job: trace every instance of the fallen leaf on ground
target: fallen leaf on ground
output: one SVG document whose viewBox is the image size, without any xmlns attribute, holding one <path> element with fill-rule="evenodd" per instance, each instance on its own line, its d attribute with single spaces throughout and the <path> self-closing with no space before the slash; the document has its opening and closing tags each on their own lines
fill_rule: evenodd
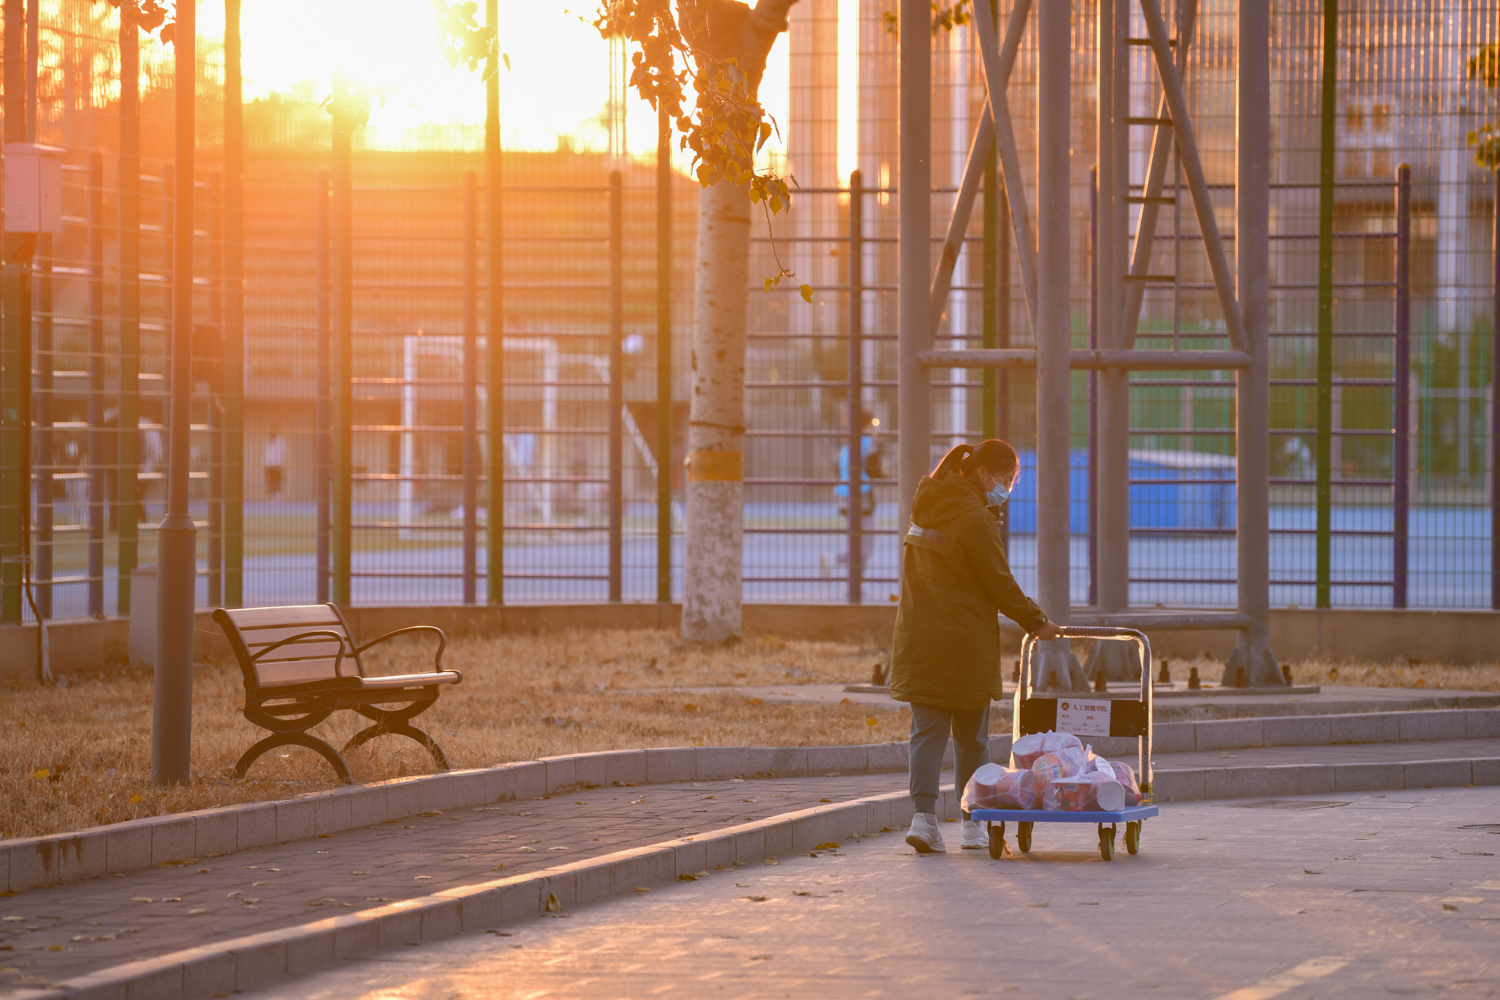
<svg viewBox="0 0 1500 1000">
<path fill-rule="evenodd" d="M 755 896 L 751 896 L 741 897 L 749 901 L 759 902 L 767 901 L 768 897 L 764 896 Z"/>
<path fill-rule="evenodd" d="M 180 902 L 182 901 L 181 897 L 168 897 L 161 900 L 163 902 Z"/>
<path fill-rule="evenodd" d="M 502 863 L 491 869 L 492 872 L 501 870 L 505 865 Z"/>
<path fill-rule="evenodd" d="M 207 912 L 207 908 L 195 908 L 188 911 L 188 915 L 199 915 L 203 914 Z"/>
<path fill-rule="evenodd" d="M 841 845 L 836 842 L 827 842 L 816 845 L 812 850 L 837 850 Z"/>
<path fill-rule="evenodd" d="M 821 798 L 819 803 L 831 803 L 833 800 L 830 798 Z"/>
<path fill-rule="evenodd" d="M 1050 906 L 1050 901 L 1046 902 L 1036 902 L 1025 904 L 1029 907 L 1038 908 L 1046 908 Z"/>
<path fill-rule="evenodd" d="M 433 877 L 429 875 L 417 875 L 419 876 L 414 876 L 414 880 L 429 880 Z"/>
<path fill-rule="evenodd" d="M 810 896 L 813 894 L 809 891 L 793 891 L 792 894 L 796 896 Z"/>
<path fill-rule="evenodd" d="M 367 875 L 370 873 L 366 870 L 354 870 L 349 873 L 352 875 Z"/>
<path fill-rule="evenodd" d="M 448 855 L 443 857 L 443 861 L 452 861 L 470 858 L 470 856 L 466 854 L 457 854 L 453 855 Z"/>
<path fill-rule="evenodd" d="M 680 873 L 677 877 L 678 880 L 684 882 L 698 881 L 698 876 L 685 873 Z"/>
<path fill-rule="evenodd" d="M 1322 870 L 1316 870 L 1308 869 L 1304 867 L 1303 869 L 1304 873 L 1309 874 L 1322 874 Z"/>
<path fill-rule="evenodd" d="M 563 908 L 555 893 L 549 893 L 545 906 L 546 912 L 560 912 Z"/>
<path fill-rule="evenodd" d="M 547 849 L 550 851 L 565 851 L 569 849 L 568 847 L 564 846 L 555 846 Z"/>
<path fill-rule="evenodd" d="M 536 853 L 535 849 L 531 847 L 527 846 L 523 846 L 517 849 L 519 852 L 528 853 Z"/>
<path fill-rule="evenodd" d="M 141 896 L 132 897 L 132 902 L 147 903 L 152 903 L 154 899 L 147 897 Z"/>
<path fill-rule="evenodd" d="M 651 890 L 647 887 L 635 886 L 634 891 L 641 893 L 647 893 Z"/>
</svg>

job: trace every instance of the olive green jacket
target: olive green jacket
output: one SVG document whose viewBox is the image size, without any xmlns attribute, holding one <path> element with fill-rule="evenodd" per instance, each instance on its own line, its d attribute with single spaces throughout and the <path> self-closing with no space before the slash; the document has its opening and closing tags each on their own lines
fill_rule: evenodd
<svg viewBox="0 0 1500 1000">
<path fill-rule="evenodd" d="M 941 480 L 922 478 L 913 501 L 912 524 L 922 531 L 904 536 L 901 593 L 894 636 L 890 676 L 891 697 L 896 700 L 966 710 L 982 708 L 1001 697 L 998 611 L 1032 634 L 1045 626 L 1048 617 L 1020 588 L 1010 570 L 996 518 L 986 506 L 980 485 L 956 473 L 945 473 Z"/>
</svg>

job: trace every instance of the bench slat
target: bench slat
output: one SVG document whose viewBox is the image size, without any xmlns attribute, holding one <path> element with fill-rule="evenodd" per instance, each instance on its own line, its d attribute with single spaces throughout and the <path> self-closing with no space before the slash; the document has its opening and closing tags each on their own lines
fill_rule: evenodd
<svg viewBox="0 0 1500 1000">
<path fill-rule="evenodd" d="M 257 676 L 261 687 L 265 688 L 333 679 L 335 661 L 330 658 L 287 661 L 263 662 L 257 664 Z"/>
<path fill-rule="evenodd" d="M 327 605 L 306 605 L 302 606 L 256 608 L 225 609 L 226 613 L 240 630 L 282 626 L 301 625 L 313 626 L 327 624 L 342 626 L 337 615 Z"/>
<path fill-rule="evenodd" d="M 318 631 L 332 631 L 343 635 L 347 643 L 348 637 L 342 628 L 331 626 L 297 625 L 248 631 L 241 630 L 241 635 L 247 648 L 253 654 L 263 648 L 276 642 L 309 632 Z M 316 636 L 300 641 L 311 642 L 318 641 L 332 643 L 333 640 L 325 636 Z"/>
</svg>

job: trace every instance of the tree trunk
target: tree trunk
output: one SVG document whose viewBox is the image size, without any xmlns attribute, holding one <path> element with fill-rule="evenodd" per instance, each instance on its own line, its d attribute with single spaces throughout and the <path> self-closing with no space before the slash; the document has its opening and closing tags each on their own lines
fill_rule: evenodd
<svg viewBox="0 0 1500 1000">
<path fill-rule="evenodd" d="M 751 205 L 747 188 L 720 180 L 700 193 L 687 468 L 686 552 L 682 636 L 685 640 L 718 643 L 739 638 L 742 629 L 744 377 L 745 333 Z M 708 26 L 722 33 L 698 40 L 720 58 L 733 57 L 749 79 L 751 99 L 756 99 L 766 59 L 778 35 L 787 29 L 787 11 L 795 0 L 759 0 L 752 10 L 736 0 L 715 0 Z"/>
<path fill-rule="evenodd" d="M 719 643 L 741 635 L 743 533 L 744 359 L 750 217 L 750 204 L 746 187 L 720 182 L 700 192 L 687 470 L 687 527 L 684 602 L 681 625 L 683 639 Z"/>
</svg>

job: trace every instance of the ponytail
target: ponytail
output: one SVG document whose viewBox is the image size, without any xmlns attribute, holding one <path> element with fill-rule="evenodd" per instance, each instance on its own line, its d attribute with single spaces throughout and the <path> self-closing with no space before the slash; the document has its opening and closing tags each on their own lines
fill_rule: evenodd
<svg viewBox="0 0 1500 1000">
<path fill-rule="evenodd" d="M 1013 447 L 1002 439 L 988 439 L 978 445 L 958 444 L 951 448 L 931 473 L 931 478 L 940 479 L 945 473 L 956 472 L 970 478 L 976 477 L 978 468 L 985 467 L 998 476 L 1002 476 L 1019 468 L 1019 458 Z"/>
<path fill-rule="evenodd" d="M 966 462 L 974 451 L 974 446 L 964 443 L 953 446 L 942 459 L 930 474 L 932 479 L 937 480 L 947 473 L 956 472 L 963 474 Z"/>
</svg>

